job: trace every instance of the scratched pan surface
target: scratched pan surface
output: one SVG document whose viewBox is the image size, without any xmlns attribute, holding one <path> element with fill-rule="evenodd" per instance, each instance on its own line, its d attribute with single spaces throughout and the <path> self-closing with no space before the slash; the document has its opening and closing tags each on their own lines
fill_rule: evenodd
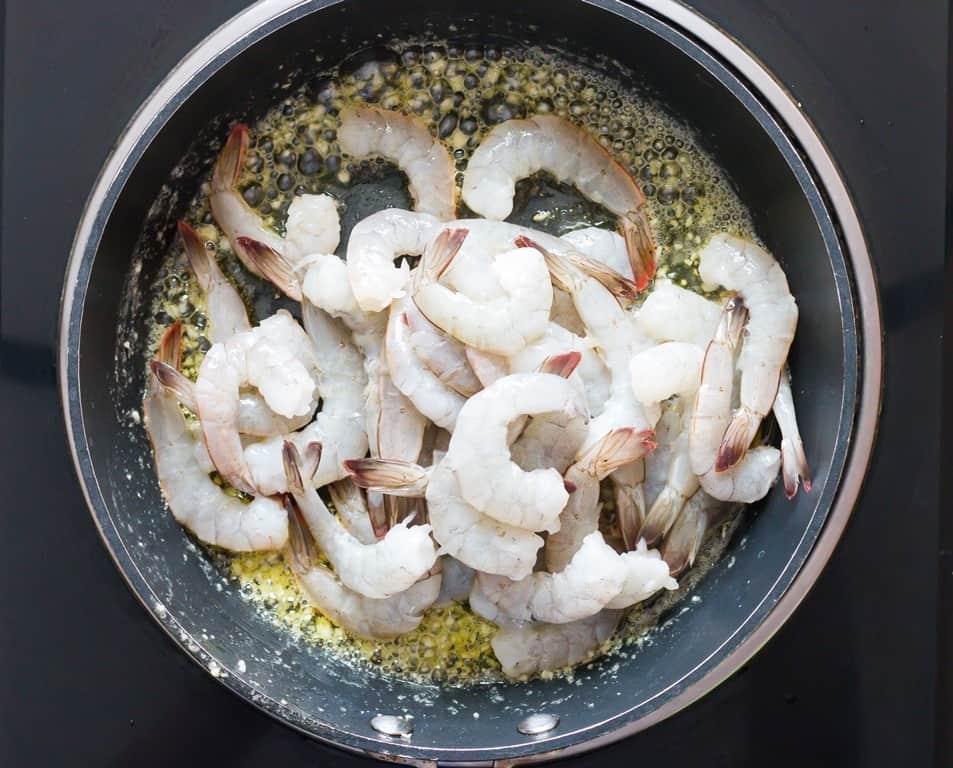
<svg viewBox="0 0 953 768">
<path fill-rule="evenodd" d="M 213 34 L 176 68 L 134 118 L 93 192 L 79 229 L 64 289 L 61 340 L 61 387 L 75 460 L 96 525 L 133 592 L 183 649 L 239 695 L 294 727 L 344 748 L 414 760 L 478 762 L 579 751 L 630 734 L 686 706 L 730 674 L 778 628 L 816 578 L 850 514 L 870 452 L 879 394 L 879 315 L 869 261 L 849 200 L 823 147 L 781 91 L 742 51 L 689 11 L 663 0 L 641 9 L 611 2 L 419 2 L 411 4 L 350 0 L 343 2 L 268 3 L 254 7 Z M 130 414 L 140 406 L 147 328 L 147 288 L 175 226 L 213 157 L 196 151 L 236 118 L 253 119 L 282 97 L 273 88 L 279 72 L 308 72 L 318 52 L 326 65 L 368 46 L 407 36 L 495 41 L 507 39 L 570 51 L 634 88 L 651 95 L 697 132 L 701 143 L 727 172 L 768 247 L 781 256 L 802 313 L 791 364 L 798 373 L 800 422 L 815 474 L 814 491 L 788 503 L 779 488 L 750 510 L 729 551 L 694 590 L 700 599 L 666 622 L 639 652 L 605 659 L 579 671 L 575 679 L 444 690 L 379 679 L 345 666 L 318 648 L 293 644 L 287 635 L 264 621 L 214 569 L 167 513 L 155 481 L 148 441 Z M 414 731 L 410 739 L 388 740 L 369 726 L 376 713 L 413 714 Z M 515 724 L 532 711 L 560 715 L 558 728 L 537 738 L 519 734 Z"/>
</svg>

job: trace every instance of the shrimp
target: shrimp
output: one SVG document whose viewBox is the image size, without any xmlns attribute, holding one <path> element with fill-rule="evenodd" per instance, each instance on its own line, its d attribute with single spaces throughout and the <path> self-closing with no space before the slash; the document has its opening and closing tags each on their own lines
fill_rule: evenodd
<svg viewBox="0 0 953 768">
<path fill-rule="evenodd" d="M 547 537 L 545 553 L 547 569 L 557 573 L 567 566 L 587 535 L 597 531 L 599 518 L 599 483 L 618 468 L 634 461 L 645 452 L 645 443 L 650 441 L 651 432 L 639 432 L 632 428 L 620 428 L 610 432 L 583 453 L 565 474 L 565 485 L 571 488 L 568 502 L 560 517 L 560 529 Z"/>
<path fill-rule="evenodd" d="M 673 395 L 693 396 L 698 389 L 703 354 L 703 350 L 695 344 L 683 342 L 666 342 L 646 349 L 633 356 L 629 365 L 629 370 L 633 392 L 638 400 L 645 406 L 655 406 Z"/>
<path fill-rule="evenodd" d="M 633 427 L 638 431 L 648 430 L 657 418 L 657 413 L 646 412 L 634 396 L 628 372 L 630 358 L 647 345 L 647 340 L 638 330 L 631 317 L 616 300 L 613 294 L 599 281 L 580 270 L 569 260 L 529 237 L 521 236 L 516 243 L 536 248 L 542 253 L 555 283 L 570 294 L 587 330 L 587 340 L 598 348 L 609 372 L 610 382 L 610 393 L 601 412 L 590 421 L 589 434 L 583 448 L 589 447 L 613 429 L 620 427 Z"/>
<path fill-rule="evenodd" d="M 454 468 L 462 497 L 476 509 L 503 523 L 532 531 L 558 531 L 560 514 L 569 496 L 559 472 L 552 468 L 524 471 L 510 457 L 507 440 L 508 425 L 521 416 L 563 412 L 570 418 L 577 414 L 586 415 L 585 405 L 574 388 L 566 379 L 554 374 L 530 373 L 504 377 L 466 401 L 457 420 L 457 424 L 445 458 Z"/>
<path fill-rule="evenodd" d="M 288 537 L 287 518 L 281 505 L 273 499 L 264 496 L 256 497 L 249 505 L 224 493 L 195 461 L 195 442 L 174 396 L 164 390 L 156 379 L 152 378 L 143 405 L 144 426 L 152 444 L 159 485 L 175 519 L 206 543 L 235 551 L 250 551 L 280 549 Z M 157 361 L 174 367 L 177 363 L 181 324 L 176 322 L 166 333 L 160 345 Z"/>
<path fill-rule="evenodd" d="M 358 306 L 367 313 L 385 310 L 393 300 L 403 296 L 410 276 L 410 267 L 405 259 L 396 267 L 395 260 L 402 255 L 422 255 L 427 245 L 440 233 L 441 221 L 428 214 L 391 208 L 374 213 L 357 223 L 350 233 L 347 250 L 346 269 L 349 282 Z"/>
<path fill-rule="evenodd" d="M 715 464 L 715 471 L 722 472 L 736 465 L 743 457 L 754 439 L 763 418 L 774 405 L 782 372 L 796 329 L 798 310 L 783 270 L 771 255 L 753 243 L 725 234 L 714 235 L 701 253 L 699 259 L 699 274 L 706 283 L 718 285 L 737 292 L 743 298 L 749 314 L 744 343 L 737 364 L 741 375 L 740 392 L 740 406 L 734 413 L 724 433 Z"/>
<path fill-rule="evenodd" d="M 431 135 L 427 127 L 419 118 L 370 106 L 352 106 L 341 112 L 341 122 L 337 134 L 342 151 L 358 158 L 377 156 L 393 162 L 406 174 L 410 193 L 414 201 L 415 209 L 443 220 L 454 219 L 456 205 L 455 194 L 455 172 L 452 160 L 446 148 Z"/>
<path fill-rule="evenodd" d="M 330 484 L 327 487 L 334 508 L 342 524 L 354 538 L 363 544 L 372 544 L 378 539 L 372 527 L 366 503 L 359 487 L 349 477 Z"/>
<path fill-rule="evenodd" d="M 345 458 L 364 454 L 368 447 L 364 394 L 367 381 L 360 355 L 348 339 L 348 335 L 340 323 L 306 301 L 302 306 L 307 341 L 315 361 L 316 390 L 322 401 L 322 407 L 314 421 L 302 430 L 250 444 L 244 450 L 244 460 L 250 471 L 255 485 L 265 493 L 285 492 L 287 488 L 282 459 L 282 445 L 288 439 L 301 450 L 310 443 L 319 442 L 324 446 L 320 463 L 308 481 L 314 487 L 319 487 L 347 476 L 342 462 Z"/>
<path fill-rule="evenodd" d="M 328 569 L 318 564 L 313 540 L 301 512 L 290 498 L 286 497 L 290 530 L 288 556 L 291 569 L 307 598 L 321 613 L 353 635 L 371 640 L 390 639 L 414 630 L 419 626 L 425 612 L 436 600 L 440 590 L 441 576 L 437 573 L 417 582 L 404 591 L 383 599 L 369 598 L 348 588 Z"/>
<path fill-rule="evenodd" d="M 721 315 L 722 305 L 667 281 L 658 280 L 640 308 L 636 320 L 638 326 L 645 335 L 659 342 L 671 341 L 693 343 L 704 349 L 713 336 Z"/>
<path fill-rule="evenodd" d="M 606 606 L 611 609 L 624 609 L 647 599 L 662 589 L 673 591 L 679 588 L 668 563 L 657 550 L 649 549 L 644 540 L 640 539 L 635 549 L 619 556 L 626 569 L 626 577 L 621 590 Z"/>
<path fill-rule="evenodd" d="M 322 550 L 326 554 L 343 585 L 367 597 L 381 600 L 407 590 L 432 568 L 437 558 L 436 549 L 431 539 L 429 525 L 409 527 L 404 523 L 393 526 L 383 539 L 372 544 L 365 544 L 355 538 L 327 508 L 315 489 L 306 487 L 301 470 L 301 458 L 293 443 L 285 442 L 282 455 L 289 490 L 300 507 L 309 528 Z"/>
<path fill-rule="evenodd" d="M 464 397 L 470 397 L 483 387 L 473 371 L 467 358 L 465 346 L 433 325 L 412 302 L 407 307 L 406 317 L 410 330 L 410 343 L 419 360 L 445 384 Z"/>
<path fill-rule="evenodd" d="M 195 403 L 210 457 L 221 475 L 236 489 L 255 495 L 258 490 L 245 457 L 240 437 L 238 420 L 240 389 L 244 384 L 256 385 L 267 403 L 276 412 L 287 417 L 308 413 L 314 398 L 315 383 L 311 373 L 316 366 L 310 342 L 304 332 L 287 311 L 280 310 L 257 327 L 213 345 L 203 359 L 194 389 Z"/>
<path fill-rule="evenodd" d="M 476 573 L 473 569 L 451 556 L 445 555 L 440 558 L 442 582 L 440 594 L 435 604 L 437 607 L 452 603 L 467 600 L 471 592 Z"/>
<path fill-rule="evenodd" d="M 773 411 L 782 435 L 781 448 L 781 466 L 786 495 L 790 499 L 796 495 L 798 489 L 799 481 L 803 482 L 805 492 L 810 492 L 812 483 L 795 412 L 789 371 L 785 370 L 781 375 L 776 399 L 773 407 Z"/>
<path fill-rule="evenodd" d="M 285 263 L 294 269 L 307 254 L 333 252 L 337 246 L 340 234 L 340 224 L 336 205 L 333 199 L 325 195 L 304 195 L 296 198 L 290 206 L 286 223 L 287 236 L 283 238 L 265 225 L 255 211 L 247 205 L 237 189 L 237 183 L 244 166 L 249 142 L 249 132 L 246 126 L 239 124 L 233 128 L 214 166 L 209 201 L 216 222 L 225 234 L 242 263 L 253 273 L 270 280 L 293 299 L 300 300 L 300 286 L 290 273 L 273 271 Z M 262 260 L 274 255 L 280 256 L 281 261 L 270 260 L 266 265 Z"/>
<path fill-rule="evenodd" d="M 516 182 L 541 170 L 549 171 L 560 181 L 574 184 L 583 195 L 605 207 L 625 222 L 630 262 L 639 291 L 644 289 L 655 273 L 655 248 L 645 197 L 633 178 L 587 131 L 562 118 L 548 115 L 537 115 L 531 119 L 507 121 L 497 126 L 486 136 L 470 158 L 464 177 L 462 192 L 463 200 L 474 212 L 490 219 L 506 219 L 512 211 Z"/>
<path fill-rule="evenodd" d="M 727 303 L 713 340 L 708 345 L 702 368 L 701 379 L 689 428 L 689 455 L 691 470 L 698 478 L 703 490 L 718 500 L 751 503 L 765 496 L 777 475 L 780 464 L 780 452 L 773 447 L 763 446 L 751 450 L 737 466 L 723 472 L 717 472 L 716 465 L 721 437 L 730 418 L 734 364 L 733 355 L 744 325 L 747 314 L 741 297 L 735 297 Z"/>
<path fill-rule="evenodd" d="M 434 536 L 441 546 L 439 554 L 448 554 L 473 569 L 487 573 L 503 575 L 516 581 L 532 573 L 543 539 L 531 531 L 501 523 L 476 509 L 461 497 L 455 471 L 446 456 L 427 469 L 403 462 L 369 459 L 357 459 L 344 462 L 357 484 L 370 490 L 413 497 L 425 494 Z"/>
<path fill-rule="evenodd" d="M 541 672 L 575 665 L 591 657 L 600 650 L 614 633 L 623 612 L 616 610 L 604 610 L 595 615 L 579 621 L 562 624 L 528 624 L 506 626 L 500 629 L 491 640 L 491 645 L 505 675 L 511 678 L 521 678 Z"/>
<path fill-rule="evenodd" d="M 519 248 L 494 256 L 490 269 L 501 285 L 503 294 L 485 301 L 475 300 L 462 292 L 457 292 L 438 282 L 456 255 L 438 239 L 434 248 L 428 250 L 419 266 L 414 287 L 414 301 L 428 319 L 446 332 L 469 346 L 501 355 L 512 355 L 543 333 L 548 323 L 552 299 L 552 288 L 544 260 L 533 248 Z"/>
<path fill-rule="evenodd" d="M 694 563 L 695 559 L 708 530 L 712 528 L 725 518 L 735 505 L 717 501 L 700 489 L 686 503 L 668 534 L 662 549 L 662 557 L 668 565 L 672 576 L 678 576 Z"/>
<path fill-rule="evenodd" d="M 615 231 L 597 227 L 588 227 L 561 234 L 560 238 L 569 244 L 574 249 L 585 256 L 599 261 L 629 279 L 634 278 L 626 247 L 625 239 Z"/>
</svg>

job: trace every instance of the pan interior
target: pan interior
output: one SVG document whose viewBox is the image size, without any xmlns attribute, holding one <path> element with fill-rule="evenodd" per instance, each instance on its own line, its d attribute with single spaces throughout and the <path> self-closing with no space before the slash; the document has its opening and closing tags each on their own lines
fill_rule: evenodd
<svg viewBox="0 0 953 768">
<path fill-rule="evenodd" d="M 201 85 L 189 84 L 166 122 L 114 185 L 115 199 L 75 296 L 83 311 L 68 340 L 80 349 L 75 383 L 81 388 L 71 417 L 81 419 L 88 455 L 85 477 L 104 536 L 130 582 L 152 611 L 209 670 L 261 706 L 305 730 L 349 746 L 459 759 L 526 753 L 571 744 L 647 714 L 697 680 L 762 621 L 794 575 L 820 531 L 842 468 L 855 397 L 856 340 L 847 273 L 835 234 L 809 173 L 773 120 L 730 73 L 693 44 L 651 16 L 628 10 L 636 25 L 594 5 L 565 2 L 565 12 L 552 14 L 545 3 L 486 3 L 451 18 L 437 3 L 418 4 L 413 17 L 380 2 L 300 6 L 284 19 L 290 22 L 252 44 L 249 37 L 220 59 L 221 67 Z M 789 503 L 778 489 L 754 509 L 725 556 L 645 643 L 578 670 L 574 678 L 448 690 L 369 676 L 315 646 L 303 644 L 263 619 L 178 527 L 164 508 L 152 471 L 148 444 L 138 423 L 145 357 L 152 323 L 149 292 L 181 218 L 214 157 L 215 143 L 234 119 L 253 121 L 275 103 L 276 85 L 305 85 L 318 57 L 333 63 L 380 43 L 382 38 L 461 39 L 487 46 L 521 41 L 576 53 L 625 86 L 655 101 L 692 129 L 703 147 L 725 170 L 764 244 L 782 259 L 802 313 L 792 357 L 801 426 L 815 478 L 814 491 Z M 412 740 L 395 746 L 371 731 L 369 719 L 380 712 L 415 716 Z M 517 733 L 516 722 L 533 711 L 555 711 L 563 720 L 552 736 L 534 740 Z"/>
</svg>

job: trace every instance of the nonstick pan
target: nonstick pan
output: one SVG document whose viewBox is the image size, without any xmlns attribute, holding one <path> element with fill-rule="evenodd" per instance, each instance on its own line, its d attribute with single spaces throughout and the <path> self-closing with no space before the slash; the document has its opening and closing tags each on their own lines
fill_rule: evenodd
<svg viewBox="0 0 953 768">
<path fill-rule="evenodd" d="M 871 262 L 846 188 L 818 135 L 787 92 L 742 47 L 693 12 L 670 0 L 625 4 L 608 0 L 497 0 L 390 2 L 384 0 L 280 1 L 258 3 L 217 30 L 182 61 L 136 113 L 100 175 L 78 228 L 64 287 L 60 339 L 60 382 L 69 438 L 84 493 L 106 546 L 134 593 L 175 642 L 220 682 L 274 717 L 312 736 L 349 750 L 410 762 L 527 761 L 584 751 L 639 731 L 690 704 L 739 668 L 786 620 L 824 567 L 854 507 L 873 444 L 881 387 L 880 314 Z M 641 648 L 579 669 L 573 682 L 562 679 L 459 689 L 426 688 L 379 678 L 342 664 L 320 648 L 298 644 L 259 616 L 168 514 L 156 483 L 149 445 L 137 417 L 144 386 L 149 286 L 181 215 L 215 156 L 209 142 L 236 119 L 253 120 L 279 99 L 277 78 L 307 78 L 317 55 L 331 64 L 370 46 L 408 37 L 516 41 L 573 52 L 658 101 L 697 132 L 703 146 L 726 171 L 752 215 L 759 235 L 785 266 L 801 315 L 791 362 L 796 373 L 799 416 L 814 475 L 814 490 L 788 502 L 779 488 L 749 510 L 728 551 L 682 604 Z M 403 735 L 385 735 L 370 724 L 377 714 L 401 716 Z M 554 714 L 541 733 L 524 734 L 518 726 L 531 714 Z"/>
</svg>

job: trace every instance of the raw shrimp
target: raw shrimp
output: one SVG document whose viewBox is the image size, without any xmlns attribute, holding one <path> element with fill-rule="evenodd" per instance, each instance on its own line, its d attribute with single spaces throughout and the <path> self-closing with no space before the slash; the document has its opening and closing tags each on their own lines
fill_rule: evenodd
<svg viewBox="0 0 953 768">
<path fill-rule="evenodd" d="M 406 297 L 397 300 L 391 305 L 386 334 L 385 348 L 389 371 L 394 384 L 414 405 L 425 417 L 449 431 L 453 430 L 461 409 L 466 401 L 463 396 L 440 380 L 415 353 L 411 341 L 410 316 L 418 312 L 412 300 Z"/>
<path fill-rule="evenodd" d="M 646 478 L 646 458 L 641 458 L 618 468 L 611 476 L 617 525 L 625 548 L 629 550 L 635 549 L 646 514 L 645 491 L 643 485 Z M 648 455 L 654 455 L 654 451 Z"/>
<path fill-rule="evenodd" d="M 430 214 L 442 220 L 454 219 L 456 204 L 453 162 L 446 148 L 431 135 L 426 125 L 419 118 L 370 106 L 350 106 L 341 113 L 337 135 L 342 151 L 357 158 L 381 157 L 394 163 L 407 175 L 409 190 L 415 204 L 415 210 Z"/>
<path fill-rule="evenodd" d="M 476 573 L 473 569 L 447 554 L 440 558 L 442 583 L 440 594 L 435 605 L 440 606 L 467 600 L 471 592 Z"/>
<path fill-rule="evenodd" d="M 740 393 L 740 407 L 734 412 L 724 434 L 715 465 L 716 472 L 723 472 L 740 461 L 753 441 L 762 420 L 775 403 L 781 374 L 794 336 L 798 317 L 797 305 L 791 293 L 783 270 L 770 254 L 751 242 L 724 234 L 714 235 L 699 255 L 699 274 L 706 283 L 721 286 L 737 292 L 743 298 L 749 314 L 743 347 L 736 365 L 741 374 Z"/>
<path fill-rule="evenodd" d="M 562 571 L 569 564 L 585 537 L 598 530 L 599 512 L 599 483 L 616 469 L 634 461 L 643 454 L 651 433 L 637 431 L 631 428 L 620 428 L 609 433 L 583 453 L 574 465 L 569 468 L 565 475 L 565 484 L 571 488 L 568 502 L 560 517 L 560 531 L 548 535 L 545 552 L 547 569 L 554 572 Z"/>
<path fill-rule="evenodd" d="M 434 602 L 439 594 L 441 579 L 439 572 L 417 582 L 404 591 L 383 599 L 369 598 L 348 588 L 328 569 L 318 564 L 313 540 L 300 511 L 291 500 L 287 499 L 290 534 L 289 559 L 290 566 L 306 596 L 321 613 L 353 635 L 368 639 L 390 639 L 414 630 L 420 624 L 424 613 Z"/>
<path fill-rule="evenodd" d="M 394 299 L 404 295 L 410 274 L 410 268 L 405 258 L 398 267 L 394 260 L 403 255 L 421 256 L 427 246 L 438 234 L 442 225 L 439 219 L 428 214 L 392 208 L 376 212 L 357 223 L 351 231 L 348 242 L 346 268 L 349 282 L 357 303 L 365 312 L 376 312 L 386 309 Z"/>
<path fill-rule="evenodd" d="M 798 489 L 799 481 L 803 482 L 805 492 L 810 492 L 812 483 L 795 412 L 789 370 L 784 370 L 780 377 L 777 396 L 773 407 L 773 411 L 782 435 L 781 448 L 781 466 L 786 495 L 790 499 L 796 495 Z"/>
<path fill-rule="evenodd" d="M 388 493 L 410 496 L 426 495 L 434 537 L 441 544 L 440 554 L 449 554 L 473 569 L 487 573 L 503 575 L 515 580 L 521 579 L 532 573 L 543 538 L 522 528 L 504 524 L 480 512 L 461 497 L 454 469 L 445 457 L 427 469 L 403 462 L 368 459 L 347 461 L 346 465 L 357 483 L 363 487 Z"/>
<path fill-rule="evenodd" d="M 342 584 L 366 597 L 383 599 L 405 591 L 426 574 L 433 566 L 437 559 L 436 549 L 430 537 L 430 525 L 409 527 L 403 522 L 391 528 L 383 539 L 372 544 L 364 544 L 352 535 L 327 508 L 315 489 L 305 487 L 299 454 L 293 443 L 285 442 L 283 456 L 288 488 L 298 504 L 313 536 L 333 566 Z"/>
<path fill-rule="evenodd" d="M 231 337 L 228 341 L 212 345 L 202 362 L 194 389 L 195 401 L 209 455 L 221 475 L 235 488 L 253 495 L 259 491 L 243 450 L 239 430 L 238 417 L 240 389 L 246 383 L 257 387 L 271 409 L 289 418 L 310 411 L 314 397 L 315 383 L 311 373 L 317 368 L 309 338 L 286 310 L 279 310 L 276 314 L 262 321 L 258 327 Z M 274 490 L 266 487 L 260 491 L 268 494 Z"/>
<path fill-rule="evenodd" d="M 322 401 L 322 407 L 314 421 L 302 430 L 248 445 L 244 450 L 244 458 L 256 486 L 268 494 L 288 490 L 282 460 L 282 443 L 290 439 L 301 451 L 309 443 L 320 442 L 324 448 L 318 468 L 309 478 L 309 483 L 316 488 L 345 477 L 344 458 L 365 454 L 368 447 L 364 401 L 367 382 L 360 354 L 349 341 L 347 333 L 340 323 L 306 301 L 302 306 L 307 341 L 315 360 L 316 389 Z"/>
<path fill-rule="evenodd" d="M 491 640 L 491 645 L 502 666 L 504 674 L 511 678 L 520 678 L 542 672 L 575 665 L 589 658 L 607 642 L 614 632 L 622 615 L 622 610 L 604 610 L 597 614 L 579 621 L 563 624 L 538 624 L 503 626 Z"/>
<path fill-rule="evenodd" d="M 645 197 L 633 178 L 587 131 L 562 118 L 549 115 L 537 115 L 531 119 L 507 121 L 495 127 L 482 141 L 471 156 L 464 176 L 462 194 L 465 203 L 475 212 L 490 219 L 506 219 L 512 211 L 516 182 L 541 170 L 550 172 L 560 181 L 571 183 L 584 195 L 622 218 L 626 222 L 630 261 L 640 291 L 655 275 L 655 250 Z"/>
<path fill-rule="evenodd" d="M 701 381 L 690 423 L 689 454 L 691 469 L 707 493 L 719 500 L 751 503 L 765 496 L 777 475 L 780 464 L 780 452 L 773 447 L 763 446 L 750 450 L 737 466 L 723 472 L 716 471 L 716 462 L 722 435 L 731 416 L 731 403 L 734 366 L 733 362 L 734 350 L 744 326 L 746 313 L 742 299 L 735 297 L 727 303 L 714 337 L 707 349 L 702 369 Z"/>
<path fill-rule="evenodd" d="M 474 373 L 467 358 L 465 346 L 452 337 L 446 334 L 428 320 L 412 302 L 404 306 L 406 317 L 410 330 L 410 343 L 419 360 L 445 384 L 464 397 L 470 397 L 481 389 L 482 385 Z"/>
<path fill-rule="evenodd" d="M 629 368 L 633 392 L 638 400 L 645 406 L 656 406 L 663 401 L 675 395 L 689 397 L 694 395 L 699 386 L 701 366 L 704 354 L 702 348 L 692 343 L 680 342 L 666 342 L 643 350 L 632 357 Z"/>
<path fill-rule="evenodd" d="M 495 255 L 490 266 L 502 289 L 502 295 L 483 301 L 473 299 L 465 293 L 456 291 L 438 282 L 457 253 L 443 246 L 440 239 L 425 253 L 414 281 L 414 301 L 428 319 L 446 332 L 469 346 L 501 355 L 512 355 L 543 333 L 548 323 L 552 299 L 552 289 L 544 259 L 532 248 L 520 248 Z"/>
<path fill-rule="evenodd" d="M 562 412 L 571 417 L 575 414 L 585 415 L 585 405 L 575 389 L 566 379 L 554 374 L 530 373 L 504 377 L 466 401 L 460 413 L 445 459 L 454 467 L 462 497 L 476 509 L 503 523 L 534 531 L 558 531 L 560 513 L 569 498 L 561 474 L 553 468 L 524 471 L 510 457 L 507 440 L 508 424 L 522 416 Z"/>
<path fill-rule="evenodd" d="M 509 373 L 508 358 L 501 356 L 475 349 L 471 347 L 465 347 L 465 354 L 473 372 L 484 388 L 501 378 Z"/>
<path fill-rule="evenodd" d="M 657 550 L 649 549 L 644 540 L 640 539 L 635 549 L 619 556 L 626 569 L 626 577 L 619 594 L 606 605 L 611 609 L 624 609 L 647 599 L 662 589 L 675 590 L 679 588 L 668 563 Z"/>
<path fill-rule="evenodd" d="M 676 577 L 692 565 L 708 531 L 721 522 L 736 505 L 721 502 L 706 494 L 703 490 L 699 490 L 688 500 L 668 534 L 662 549 L 662 557 L 668 563 L 671 574 Z"/>
<path fill-rule="evenodd" d="M 303 195 L 295 198 L 289 209 L 286 225 L 287 236 L 283 238 L 265 225 L 255 211 L 246 204 L 236 186 L 244 166 L 249 142 L 249 133 L 246 126 L 239 124 L 234 127 L 213 169 L 209 199 L 215 221 L 224 232 L 241 261 L 254 274 L 265 277 L 294 299 L 300 300 L 300 289 L 292 274 L 273 271 L 284 262 L 293 269 L 308 254 L 333 252 L 337 246 L 340 234 L 340 224 L 335 201 L 326 195 Z M 263 264 L 262 259 L 271 255 L 280 256 L 280 262 L 272 259 L 269 264 Z"/>
<path fill-rule="evenodd" d="M 640 308 L 637 317 L 637 325 L 644 334 L 658 342 L 671 341 L 694 343 L 704 349 L 712 337 L 720 319 L 722 306 L 691 291 L 680 287 L 668 281 L 659 280 Z"/>
<path fill-rule="evenodd" d="M 634 277 L 628 255 L 624 238 L 614 231 L 598 227 L 587 227 L 561 234 L 559 238 L 568 243 L 577 251 L 588 258 L 597 260 L 629 279 Z"/>
<path fill-rule="evenodd" d="M 378 539 L 372 527 L 366 503 L 359 487 L 349 477 L 330 484 L 327 487 L 332 502 L 341 522 L 354 538 L 363 544 L 372 544 Z"/>
<path fill-rule="evenodd" d="M 277 501 L 267 497 L 257 497 L 249 504 L 225 494 L 195 461 L 195 442 L 174 396 L 166 392 L 153 377 L 143 404 L 144 425 L 153 447 L 159 485 L 175 519 L 206 543 L 235 551 L 271 550 L 283 547 L 289 533 L 285 511 Z M 176 323 L 167 332 L 160 345 L 157 361 L 174 367 L 177 362 L 181 323 Z"/>
</svg>

